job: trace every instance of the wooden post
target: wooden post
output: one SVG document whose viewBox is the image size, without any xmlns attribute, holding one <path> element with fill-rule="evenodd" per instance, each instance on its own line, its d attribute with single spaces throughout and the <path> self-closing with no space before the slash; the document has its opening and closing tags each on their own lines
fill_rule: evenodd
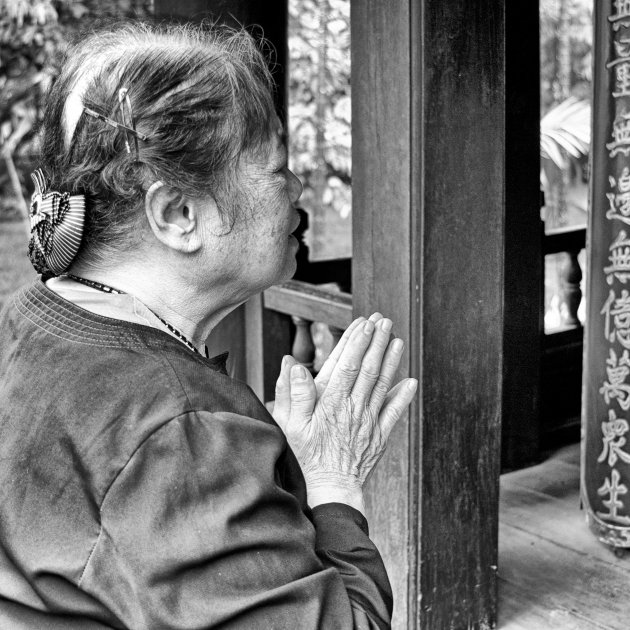
<svg viewBox="0 0 630 630">
<path fill-rule="evenodd" d="M 544 225 L 540 219 L 540 92 L 539 9 L 537 2 L 516 3 L 505 2 L 505 88 L 506 92 L 505 123 L 505 236 L 503 346 L 502 467 L 507 469 L 530 464 L 538 457 L 540 437 L 540 415 L 541 359 L 544 309 L 543 304 L 543 264 L 542 241 Z"/>
<path fill-rule="evenodd" d="M 231 351 L 228 366 L 232 375 L 249 383 L 260 398 L 266 401 L 273 398 L 275 379 L 283 355 L 289 353 L 291 348 L 291 317 L 263 309 L 261 296 L 257 296 L 223 320 L 213 332 L 207 344 L 212 352 Z M 286 73 L 288 53 L 288 0 L 267 0 L 263 2 L 252 2 L 248 0 L 154 0 L 154 12 L 157 18 L 168 18 L 190 22 L 198 22 L 205 19 L 216 20 L 235 26 L 260 27 L 254 34 L 262 34 L 273 46 L 272 69 L 276 86 L 276 105 L 279 116 L 284 121 L 287 109 L 286 96 Z M 264 368 L 272 365 L 276 370 Z"/>
<path fill-rule="evenodd" d="M 395 319 L 396 333 L 407 341 L 407 361 L 400 375 L 410 374 L 420 379 L 420 392 L 408 420 L 400 423 L 370 484 L 369 517 L 371 532 L 384 555 L 395 592 L 395 628 L 434 630 L 487 629 L 495 624 L 501 401 L 502 392 L 505 112 L 504 55 L 505 0 L 458 2 L 447 0 L 357 0 L 352 4 L 353 202 L 353 299 L 357 315 L 379 310 Z"/>
<path fill-rule="evenodd" d="M 630 267 L 629 246 L 630 219 L 627 198 L 630 187 L 630 86 L 627 79 L 630 62 L 628 35 L 630 31 L 630 7 L 627 2 L 604 1 L 595 5 L 593 129 L 591 151 L 591 201 L 588 232 L 588 306 L 586 322 L 582 426 L 582 500 L 590 527 L 600 541 L 617 548 L 630 548 L 630 501 L 628 495 L 630 476 L 630 450 L 627 445 L 630 417 L 630 304 L 629 291 Z"/>
</svg>

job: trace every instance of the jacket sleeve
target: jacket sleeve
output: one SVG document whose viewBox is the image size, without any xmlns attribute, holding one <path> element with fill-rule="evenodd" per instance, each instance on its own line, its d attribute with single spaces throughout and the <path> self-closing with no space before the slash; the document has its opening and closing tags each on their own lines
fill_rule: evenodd
<svg viewBox="0 0 630 630">
<path fill-rule="evenodd" d="M 101 505 L 101 529 L 78 585 L 97 599 L 127 628 L 193 629 L 210 628 L 340 629 L 389 627 L 391 612 L 391 589 L 379 554 L 368 536 L 364 517 L 348 506 L 330 503 L 313 509 L 313 523 L 304 515 L 295 497 L 277 484 L 276 463 L 287 444 L 277 426 L 235 414 L 198 411 L 184 414 L 165 423 L 140 445 L 112 483 Z"/>
</svg>

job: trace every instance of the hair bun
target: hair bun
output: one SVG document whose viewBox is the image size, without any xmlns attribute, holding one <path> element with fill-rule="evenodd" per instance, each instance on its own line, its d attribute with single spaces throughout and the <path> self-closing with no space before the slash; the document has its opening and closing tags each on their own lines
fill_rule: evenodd
<svg viewBox="0 0 630 630">
<path fill-rule="evenodd" d="M 35 185 L 35 190 L 32 197 L 30 211 L 31 238 L 29 243 L 28 254 L 32 264 L 38 273 L 51 273 L 58 276 L 67 270 L 79 250 L 83 233 L 85 214 L 85 197 L 81 195 L 72 195 L 48 190 L 43 172 L 39 168 L 31 176 Z"/>
</svg>

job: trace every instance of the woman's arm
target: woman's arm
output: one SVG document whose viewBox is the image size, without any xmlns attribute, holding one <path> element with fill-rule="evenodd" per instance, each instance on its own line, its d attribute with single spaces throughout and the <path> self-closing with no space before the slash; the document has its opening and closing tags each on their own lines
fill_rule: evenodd
<svg viewBox="0 0 630 630">
<path fill-rule="evenodd" d="M 391 593 L 381 558 L 367 535 L 367 526 L 362 515 L 346 505 L 326 504 L 313 509 L 313 523 L 306 517 L 296 498 L 279 486 L 275 467 L 285 454 L 286 440 L 275 425 L 233 413 L 197 411 L 170 420 L 143 442 L 112 484 L 100 508 L 102 527 L 78 585 L 112 611 L 122 627 L 171 629 L 212 628 L 341 629 L 390 627 Z"/>
</svg>

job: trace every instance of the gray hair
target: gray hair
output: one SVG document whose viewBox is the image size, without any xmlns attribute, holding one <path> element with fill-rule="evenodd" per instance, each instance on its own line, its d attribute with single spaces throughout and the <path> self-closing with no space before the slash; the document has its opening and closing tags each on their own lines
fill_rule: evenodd
<svg viewBox="0 0 630 630">
<path fill-rule="evenodd" d="M 68 51 L 61 73 L 50 92 L 42 125 L 42 166 L 52 189 L 86 196 L 86 224 L 79 257 L 85 260 L 106 259 L 108 253 L 130 249 L 144 212 L 140 212 L 147 187 L 157 180 L 191 196 L 215 195 L 226 222 L 233 224 L 235 210 L 227 200 L 233 168 L 244 151 L 264 146 L 271 133 L 274 118 L 273 81 L 259 45 L 247 31 L 214 24 L 198 26 L 154 25 L 131 23 L 90 35 Z M 125 150 L 126 134 L 85 113 L 84 107 L 115 121 L 125 123 L 118 115 L 120 89 L 127 89 L 136 129 L 148 139 L 138 143 L 138 152 Z"/>
</svg>

